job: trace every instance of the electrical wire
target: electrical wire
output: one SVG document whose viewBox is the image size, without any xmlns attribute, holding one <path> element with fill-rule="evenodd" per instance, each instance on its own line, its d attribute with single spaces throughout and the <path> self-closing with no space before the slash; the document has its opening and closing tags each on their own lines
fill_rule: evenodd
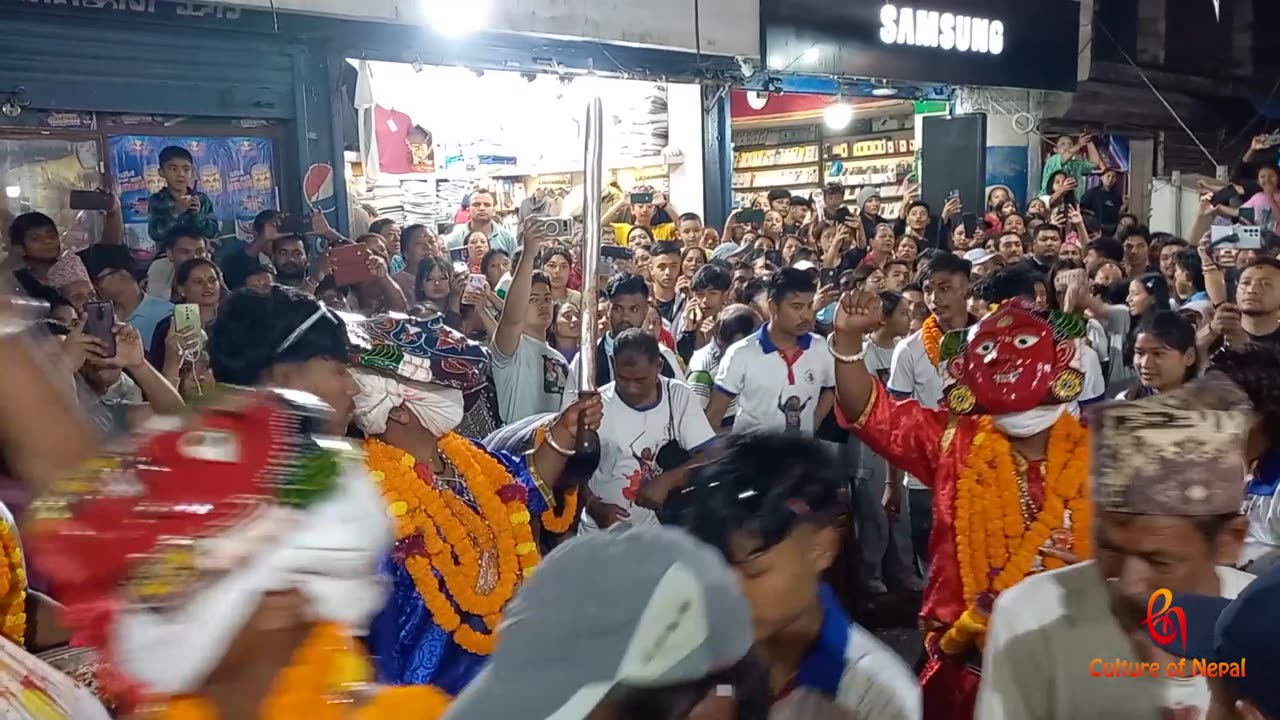
<svg viewBox="0 0 1280 720">
<path fill-rule="evenodd" d="M 1125 61 L 1129 63 L 1148 87 L 1178 124 L 1206 157 L 1212 165 L 1217 166 L 1218 162 L 1199 140 L 1137 64 L 1129 56 L 1104 23 L 1098 21 L 1094 24 L 1106 34 Z"/>
</svg>

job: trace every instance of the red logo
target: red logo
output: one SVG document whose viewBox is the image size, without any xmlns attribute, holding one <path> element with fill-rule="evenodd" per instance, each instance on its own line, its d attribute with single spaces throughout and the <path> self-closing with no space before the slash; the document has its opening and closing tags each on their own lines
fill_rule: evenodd
<svg viewBox="0 0 1280 720">
<path fill-rule="evenodd" d="M 1186 645 L 1186 618 L 1184 610 L 1173 605 L 1173 597 L 1170 590 L 1162 588 L 1152 594 L 1148 603 L 1147 617 L 1142 623 L 1147 629 L 1154 642 L 1161 645 L 1166 645 L 1170 643 L 1176 638 L 1180 637 L 1182 648 L 1185 653 Z M 1161 607 L 1157 610 L 1157 600 L 1162 601 Z"/>
</svg>

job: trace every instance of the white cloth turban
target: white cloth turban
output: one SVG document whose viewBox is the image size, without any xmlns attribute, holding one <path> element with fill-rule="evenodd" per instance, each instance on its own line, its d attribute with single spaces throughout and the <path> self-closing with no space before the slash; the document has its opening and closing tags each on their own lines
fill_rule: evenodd
<svg viewBox="0 0 1280 720">
<path fill-rule="evenodd" d="M 385 432 L 389 415 L 395 407 L 406 406 L 427 431 L 438 438 L 454 430 L 462 420 L 464 413 L 464 399 L 461 391 L 432 384 L 415 383 L 361 368 L 351 368 L 350 372 L 359 387 L 359 392 L 354 400 L 354 418 L 358 428 L 371 435 L 379 435 Z"/>
</svg>

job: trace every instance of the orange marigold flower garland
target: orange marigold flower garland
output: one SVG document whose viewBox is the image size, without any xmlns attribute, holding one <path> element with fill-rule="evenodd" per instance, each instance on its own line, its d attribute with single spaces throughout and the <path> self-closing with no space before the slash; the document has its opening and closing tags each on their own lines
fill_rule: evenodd
<svg viewBox="0 0 1280 720">
<path fill-rule="evenodd" d="M 23 552 L 12 524 L 0 519 L 0 552 L 4 553 L 5 567 L 0 572 L 0 612 L 3 612 L 3 627 L 1 631 L 4 637 L 19 646 L 24 646 L 27 620 L 25 609 L 27 586 Z"/>
<path fill-rule="evenodd" d="M 372 439 L 365 443 L 372 476 L 380 483 L 390 516 L 395 520 L 397 541 L 411 547 L 420 536 L 421 552 L 406 552 L 403 562 L 434 621 L 463 648 L 478 655 L 491 654 L 496 641 L 492 631 L 499 625 L 501 610 L 512 597 L 522 575 L 529 573 L 541 561 L 528 519 L 527 492 L 498 460 L 459 436 L 451 434 L 439 439 L 439 450 L 459 472 L 479 510 L 478 514 L 453 492 L 437 488 L 429 470 L 405 451 Z M 480 591 L 483 556 L 491 553 L 496 563 L 497 578 L 487 592 Z M 487 633 L 462 620 L 461 612 L 481 618 Z"/>
<path fill-rule="evenodd" d="M 543 528 L 553 534 L 563 534 L 569 530 L 577 516 L 579 491 L 576 485 L 565 491 L 563 501 L 559 508 L 550 508 L 541 513 L 540 520 Z M 545 425 L 535 430 L 534 447 L 540 446 L 548 431 Z"/>
<path fill-rule="evenodd" d="M 1014 585 L 1030 573 L 1040 552 L 1055 532 L 1066 530 L 1066 512 L 1070 511 L 1071 554 L 1081 559 L 1089 558 L 1088 442 L 1087 433 L 1073 415 L 1063 414 L 1050 431 L 1045 467 L 1044 501 L 1038 513 L 1028 521 L 1023 514 L 1021 489 L 1008 437 L 994 428 L 989 417 L 978 418 L 978 428 L 966 462 L 957 479 L 955 532 L 957 559 L 966 609 L 939 640 L 943 651 L 954 655 L 963 652 L 973 643 L 983 646 L 990 604 L 998 593 Z M 1046 570 L 1065 566 L 1064 560 L 1047 556 L 1042 559 Z"/>
<path fill-rule="evenodd" d="M 931 315 L 925 319 L 922 325 L 921 336 L 922 342 L 928 356 L 935 367 L 939 364 L 940 358 L 940 347 L 942 338 L 944 334 L 937 322 L 936 316 Z"/>
<path fill-rule="evenodd" d="M 450 701 L 449 696 L 432 686 L 405 686 L 374 689 L 369 687 L 373 674 L 368 658 L 347 632 L 332 623 L 317 626 L 294 655 L 290 664 L 277 675 L 268 694 L 260 704 L 258 717 L 262 720 L 384 720 L 403 717 L 407 708 L 412 708 L 412 717 L 433 720 L 443 717 Z M 139 716 L 163 720 L 218 720 L 218 712 L 207 699 L 187 696 L 144 707 Z M 366 700 L 362 695 L 369 690 L 374 691 Z"/>
</svg>

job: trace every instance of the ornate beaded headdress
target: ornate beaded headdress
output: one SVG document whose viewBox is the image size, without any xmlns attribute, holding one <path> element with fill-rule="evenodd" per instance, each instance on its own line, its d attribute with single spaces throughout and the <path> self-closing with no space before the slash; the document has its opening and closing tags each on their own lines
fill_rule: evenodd
<svg viewBox="0 0 1280 720">
<path fill-rule="evenodd" d="M 420 319 L 396 313 L 389 313 L 368 318 L 350 314 L 340 314 L 347 327 L 353 355 L 352 364 L 412 381 L 440 385 L 467 393 L 484 385 L 490 358 L 483 347 L 444 324 L 444 316 L 439 314 L 430 318 Z"/>
</svg>

